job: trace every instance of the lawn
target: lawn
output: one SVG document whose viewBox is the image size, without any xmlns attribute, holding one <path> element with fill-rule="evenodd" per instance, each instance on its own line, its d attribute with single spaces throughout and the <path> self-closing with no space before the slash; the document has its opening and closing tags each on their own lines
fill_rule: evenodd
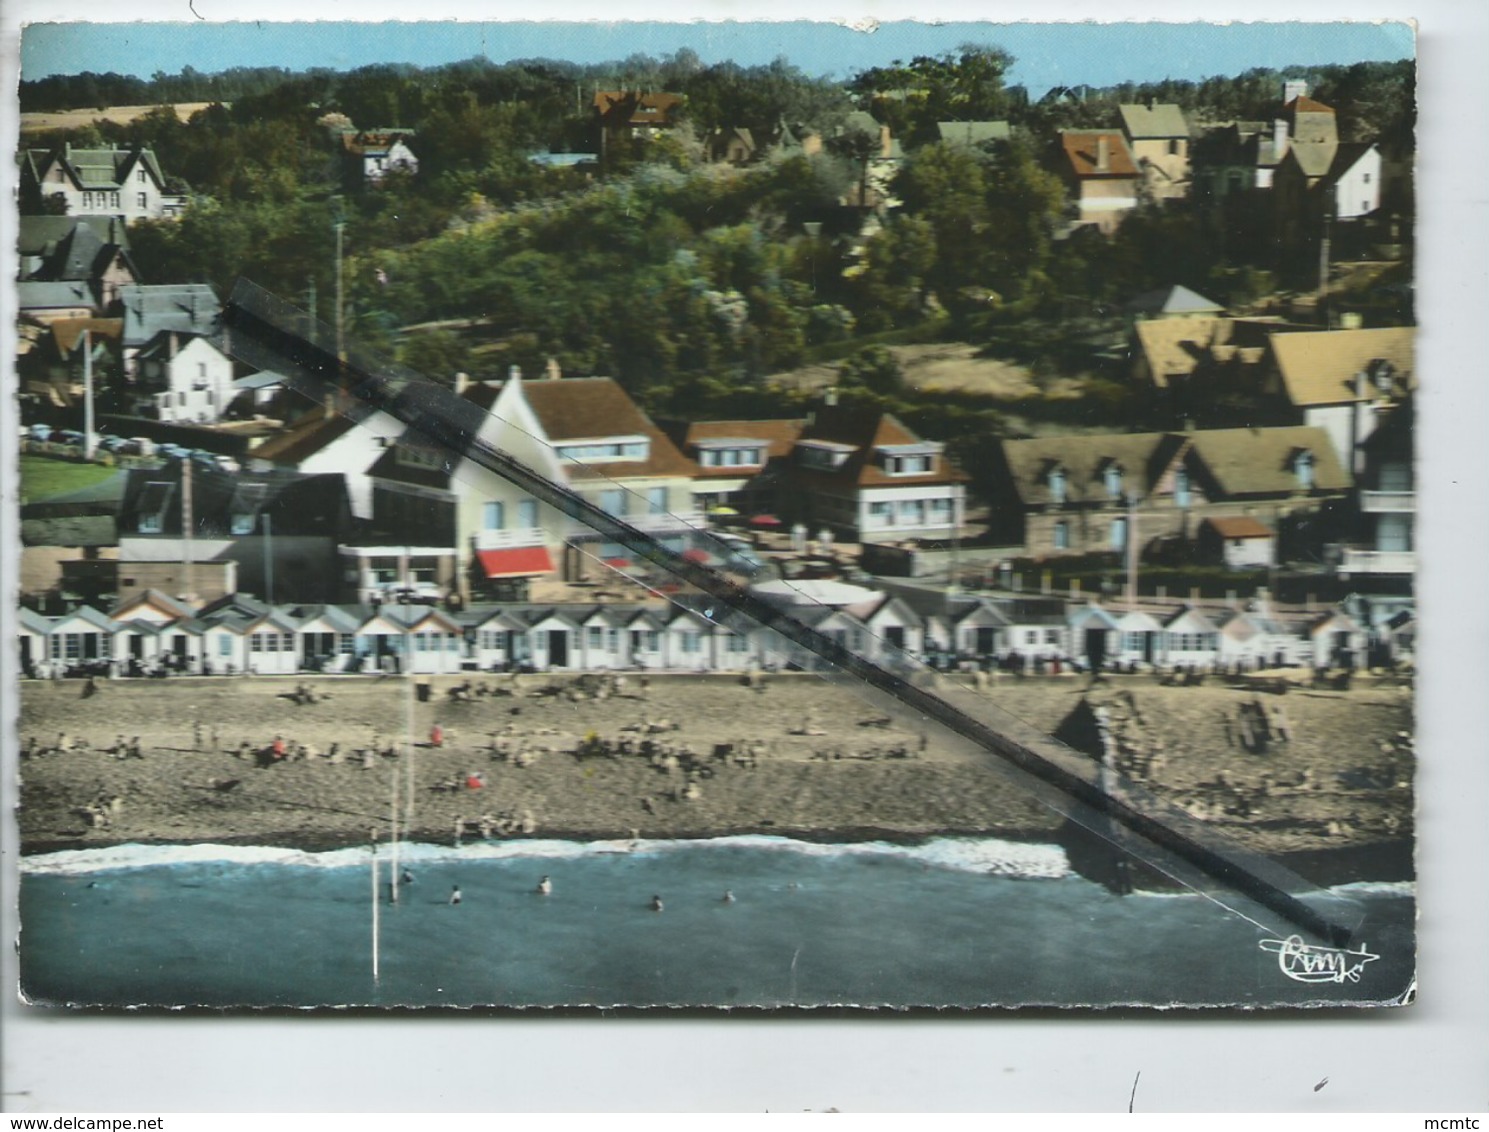
<svg viewBox="0 0 1489 1132">
<path fill-rule="evenodd" d="M 118 469 L 97 464 L 83 463 L 37 456 L 21 456 L 20 461 L 21 503 L 26 503 L 83 489 L 108 479 L 116 473 Z"/>
</svg>

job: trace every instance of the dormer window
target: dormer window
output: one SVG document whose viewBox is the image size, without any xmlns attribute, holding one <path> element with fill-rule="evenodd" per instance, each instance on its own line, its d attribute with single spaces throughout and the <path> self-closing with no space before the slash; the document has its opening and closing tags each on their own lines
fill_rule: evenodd
<svg viewBox="0 0 1489 1132">
<path fill-rule="evenodd" d="M 801 465 L 808 468 L 831 470 L 841 467 L 852 453 L 857 450 L 855 446 L 828 441 L 798 441 L 796 451 Z"/>
<path fill-rule="evenodd" d="M 1112 500 L 1120 500 L 1123 495 L 1123 471 L 1119 464 L 1109 463 L 1105 468 L 1103 474 L 1103 481 L 1108 498 Z"/>
<path fill-rule="evenodd" d="M 900 476 L 931 474 L 935 469 L 935 458 L 942 450 L 942 445 L 932 442 L 917 442 L 882 446 L 877 449 L 878 463 L 889 475 Z"/>
<path fill-rule="evenodd" d="M 1307 450 L 1301 450 L 1295 454 L 1293 461 L 1293 471 L 1298 480 L 1300 488 L 1310 491 L 1314 485 L 1315 460 L 1311 452 Z"/>
<path fill-rule="evenodd" d="M 618 461 L 646 461 L 649 457 L 649 439 L 643 436 L 624 436 L 557 445 L 555 449 L 560 459 L 586 463 Z"/>
<path fill-rule="evenodd" d="M 1067 499 L 1067 484 L 1066 473 L 1063 467 L 1056 466 L 1049 471 L 1047 481 L 1051 501 L 1056 504 L 1064 504 Z"/>
<path fill-rule="evenodd" d="M 1191 504 L 1191 493 L 1192 487 L 1191 478 L 1187 470 L 1183 468 L 1175 470 L 1173 492 L 1175 505 L 1180 508 L 1188 508 Z"/>
<path fill-rule="evenodd" d="M 700 466 L 709 468 L 724 467 L 757 468 L 765 462 L 765 446 L 745 440 L 722 440 L 715 439 L 698 443 L 698 461 Z"/>
</svg>

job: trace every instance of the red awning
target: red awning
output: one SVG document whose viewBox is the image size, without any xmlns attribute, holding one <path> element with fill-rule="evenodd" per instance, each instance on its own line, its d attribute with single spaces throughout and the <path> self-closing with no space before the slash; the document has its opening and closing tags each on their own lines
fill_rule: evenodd
<svg viewBox="0 0 1489 1132">
<path fill-rule="evenodd" d="M 477 556 L 487 578 L 523 577 L 551 573 L 554 568 L 548 549 L 542 546 L 506 549 L 477 551 Z"/>
</svg>

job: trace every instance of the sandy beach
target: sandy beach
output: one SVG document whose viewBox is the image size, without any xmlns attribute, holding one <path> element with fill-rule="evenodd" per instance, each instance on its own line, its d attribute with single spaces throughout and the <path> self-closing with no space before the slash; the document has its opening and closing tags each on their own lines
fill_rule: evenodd
<svg viewBox="0 0 1489 1132">
<path fill-rule="evenodd" d="M 1008 781 L 996 761 L 937 738 L 832 684 L 808 675 L 775 676 L 757 693 L 735 676 L 627 678 L 625 689 L 600 700 L 580 693 L 573 677 L 475 677 L 470 700 L 450 697 L 463 678 L 434 677 L 426 703 L 405 678 L 209 678 L 100 682 L 89 696 L 82 681 L 25 682 L 20 719 L 23 852 L 120 843 L 231 842 L 323 848 L 387 836 L 396 779 L 401 838 L 450 844 L 460 821 L 463 837 L 702 837 L 758 832 L 837 840 L 964 834 L 1050 840 L 1064 820 Z M 1298 855 L 1409 845 L 1413 810 L 1410 689 L 1362 682 L 1351 691 L 1262 696 L 1217 685 L 1171 689 L 1139 677 L 1088 688 L 1085 681 L 1067 677 L 999 682 L 979 694 L 1044 731 L 1074 733 L 1093 705 L 1105 707 L 1125 774 L 1239 842 L 1264 852 Z M 1285 723 L 1263 752 L 1237 727 L 1251 703 L 1285 707 Z M 318 698 L 306 704 L 292 697 L 303 682 Z M 272 758 L 277 737 L 287 757 Z"/>
</svg>

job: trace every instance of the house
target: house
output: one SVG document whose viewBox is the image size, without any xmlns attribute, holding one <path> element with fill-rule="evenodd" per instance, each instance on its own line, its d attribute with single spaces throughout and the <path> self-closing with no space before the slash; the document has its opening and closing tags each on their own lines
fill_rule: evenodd
<svg viewBox="0 0 1489 1132">
<path fill-rule="evenodd" d="M 1208 318 L 1217 319 L 1225 314 L 1222 305 L 1180 284 L 1143 293 L 1124 304 L 1124 311 L 1138 319 Z"/>
<path fill-rule="evenodd" d="M 25 149 L 21 163 L 20 194 L 23 214 L 64 213 L 71 216 L 121 216 L 127 221 L 175 217 L 185 208 L 185 196 L 167 191 L 167 183 L 153 151 L 148 148 L 82 148 L 68 144 L 49 150 Z"/>
<path fill-rule="evenodd" d="M 391 173 L 398 172 L 412 176 L 418 174 L 419 160 L 407 143 L 415 137 L 415 131 L 401 128 L 360 130 L 348 128 L 341 132 L 341 145 L 349 176 L 354 186 L 376 185 Z"/>
<path fill-rule="evenodd" d="M 115 625 L 105 613 L 88 606 L 81 606 L 53 621 L 47 636 L 47 660 L 51 671 L 66 673 L 100 667 L 105 670 L 113 658 L 113 640 Z"/>
<path fill-rule="evenodd" d="M 596 117 L 599 132 L 601 160 L 607 158 L 617 145 L 625 146 L 634 138 L 654 138 L 678 125 L 685 101 L 682 95 L 665 92 L 618 91 L 596 91 L 592 101 L 592 109 Z"/>
<path fill-rule="evenodd" d="M 1190 183 L 1189 126 L 1180 107 L 1175 104 L 1161 104 L 1150 100 L 1147 104 L 1121 104 L 1119 109 L 1124 137 L 1141 175 L 1141 193 L 1145 199 L 1156 201 L 1185 198 L 1189 195 Z"/>
<path fill-rule="evenodd" d="M 26 678 L 35 678 L 41 675 L 49 656 L 48 642 L 52 627 L 52 620 L 22 605 L 17 609 L 18 659 L 20 674 Z"/>
<path fill-rule="evenodd" d="M 816 411 L 804 427 L 794 445 L 786 478 L 792 495 L 784 502 L 785 518 L 802 521 L 812 530 L 825 527 L 850 542 L 863 542 L 956 537 L 964 520 L 967 475 L 951 464 L 941 443 L 922 440 L 892 415 L 873 409 L 827 403 Z"/>
<path fill-rule="evenodd" d="M 86 284 L 91 294 L 95 311 L 102 313 L 118 299 L 120 288 L 138 282 L 138 272 L 133 262 L 123 221 L 116 216 L 22 216 L 19 220 L 18 248 L 20 263 L 19 282 L 65 282 Z"/>
<path fill-rule="evenodd" d="M 219 586 L 234 580 L 251 592 L 272 600 L 325 601 L 334 598 L 338 581 L 336 549 L 351 525 L 343 479 L 336 475 L 301 475 L 285 472 L 267 475 L 233 474 L 182 461 L 161 468 L 130 470 L 119 515 L 121 591 L 123 578 L 156 575 L 164 568 L 182 584 L 177 592 L 203 594 L 203 588 L 220 578 Z M 192 538 L 183 538 L 184 517 L 189 511 Z M 225 567 L 235 562 L 236 578 Z"/>
<path fill-rule="evenodd" d="M 1104 235 L 1113 234 L 1127 213 L 1138 207 L 1142 174 L 1122 133 L 1108 130 L 1063 130 L 1059 136 L 1063 161 L 1059 172 L 1075 194 L 1078 216 L 1077 225 L 1092 225 Z"/>
<path fill-rule="evenodd" d="M 1229 570 L 1242 571 L 1269 567 L 1276 563 L 1276 532 L 1251 515 L 1242 515 L 1222 518 L 1207 518 L 1199 525 L 1198 546 L 1202 557 L 1207 561 L 1219 563 Z"/>
<path fill-rule="evenodd" d="M 1204 430 L 1192 432 L 1063 436 L 1003 441 L 993 453 L 1002 487 L 992 502 L 992 536 L 1034 557 L 1100 553 L 1125 556 L 1132 537 L 1140 553 L 1169 540 L 1193 541 L 1204 520 L 1251 517 L 1290 537 L 1283 549 L 1296 549 L 1306 530 L 1308 540 L 1321 537 L 1308 518 L 1346 498 L 1352 481 L 1322 429 L 1310 427 Z"/>
<path fill-rule="evenodd" d="M 122 320 L 83 317 L 55 319 L 44 325 L 43 331 L 32 343 L 32 348 L 16 361 L 22 401 L 64 409 L 79 404 L 84 395 L 89 361 L 95 392 L 101 391 L 110 375 L 119 371 L 122 333 Z"/>
<path fill-rule="evenodd" d="M 709 131 L 704 140 L 705 151 L 710 162 L 739 166 L 747 164 L 756 157 L 758 147 L 752 131 L 745 127 L 718 127 Z"/>
<path fill-rule="evenodd" d="M 219 419 L 236 397 L 232 361 L 206 337 L 162 329 L 134 355 L 134 380 L 129 390 L 133 403 L 133 415 L 180 423 L 213 423 Z"/>
<path fill-rule="evenodd" d="M 116 314 L 124 320 L 123 340 L 124 376 L 132 380 L 136 374 L 136 355 L 165 331 L 180 335 L 209 336 L 217 331 L 221 305 L 214 291 L 205 283 L 155 285 L 136 284 L 119 288 Z"/>
<path fill-rule="evenodd" d="M 706 513 L 722 506 L 741 512 L 771 512 L 780 509 L 778 497 L 784 470 L 795 444 L 807 422 L 803 419 L 691 422 L 673 432 L 683 453 L 696 467 L 691 484 L 691 511 Z"/>
<path fill-rule="evenodd" d="M 19 315 L 43 324 L 61 319 L 88 319 L 99 313 L 92 288 L 86 281 L 33 281 L 16 283 L 17 310 Z"/>
<path fill-rule="evenodd" d="M 1363 219 L 1380 208 L 1382 199 L 1382 154 L 1376 143 L 1340 143 L 1333 162 L 1319 185 L 1324 197 L 1323 207 L 1333 220 L 1345 222 Z"/>
<path fill-rule="evenodd" d="M 248 417 L 273 415 L 280 410 L 290 386 L 287 379 L 281 374 L 266 370 L 235 379 L 232 384 L 232 398 L 229 415 Z"/>
<path fill-rule="evenodd" d="M 1415 553 L 1414 396 L 1408 394 L 1395 408 L 1390 410 L 1372 434 L 1358 445 L 1363 464 L 1358 480 L 1359 537 L 1343 550 L 1339 566 L 1340 574 L 1382 574 L 1411 575 L 1415 573 Z"/>
<path fill-rule="evenodd" d="M 953 122 L 936 122 L 937 140 L 942 144 L 953 148 L 986 151 L 992 143 L 1009 141 L 1011 137 L 1010 123 L 1004 120 Z"/>
<path fill-rule="evenodd" d="M 1283 335 L 1316 329 L 1286 322 L 1274 317 L 1232 318 L 1201 314 L 1176 314 L 1172 316 L 1140 319 L 1133 324 L 1130 348 L 1132 380 L 1146 398 L 1176 424 L 1186 420 L 1207 424 L 1233 421 L 1237 403 L 1246 406 L 1246 414 L 1255 424 L 1288 423 L 1296 419 L 1292 411 L 1280 406 L 1265 406 L 1272 343 Z"/>
<path fill-rule="evenodd" d="M 1325 430 L 1341 465 L 1355 473 L 1363 469 L 1363 457 L 1357 447 L 1376 429 L 1377 421 L 1415 387 L 1415 327 L 1386 327 L 1273 334 L 1269 339 L 1270 363 L 1264 377 L 1263 392 L 1277 399 L 1280 409 L 1300 423 Z"/>
</svg>

